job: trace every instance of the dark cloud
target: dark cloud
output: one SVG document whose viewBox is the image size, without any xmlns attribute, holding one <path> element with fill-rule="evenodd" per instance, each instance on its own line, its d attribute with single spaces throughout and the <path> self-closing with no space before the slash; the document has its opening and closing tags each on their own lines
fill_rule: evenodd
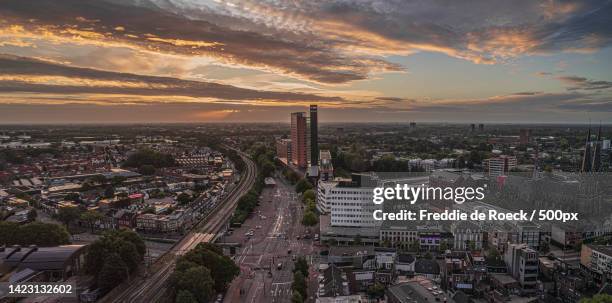
<svg viewBox="0 0 612 303">
<path fill-rule="evenodd" d="M 78 37 L 99 42 L 128 44 L 152 51 L 214 57 L 228 62 L 272 69 L 322 83 L 343 83 L 367 78 L 371 72 L 403 70 L 400 66 L 385 60 L 385 56 L 420 50 L 437 51 L 476 62 L 491 63 L 525 54 L 551 53 L 562 51 L 591 51 L 612 45 L 612 1 L 552 1 L 542 2 L 525 0 L 509 1 L 355 1 L 345 0 L 323 1 L 282 1 L 268 2 L 244 0 L 227 7 L 219 4 L 215 7 L 187 0 L 127 0 L 123 1 L 97 0 L 4 0 L 0 9 L 0 17 L 5 20 L 5 25 L 19 25 L 35 33 L 42 30 L 66 37 Z"/>
<path fill-rule="evenodd" d="M 290 112 L 307 110 L 307 107 L 266 107 L 247 105 L 208 103 L 166 103 L 120 104 L 97 105 L 93 104 L 0 104 L 0 124 L 13 123 L 70 123 L 111 123 L 192 122 L 277 122 L 289 123 Z M 596 120 L 609 120 L 612 104 L 608 103 L 570 103 L 556 107 L 542 108 L 537 107 L 522 111 L 509 107 L 492 111 L 460 105 L 452 106 L 423 107 L 418 109 L 395 109 L 386 107 L 368 108 L 336 108 L 320 107 L 319 116 L 321 122 L 395 122 L 418 121 L 443 122 L 471 122 L 478 121 L 486 123 L 520 122 L 527 123 L 539 122 L 584 123 L 589 117 Z M 588 112 L 588 115 L 576 115 L 575 110 Z"/>
<path fill-rule="evenodd" d="M 119 94 L 153 96 L 179 96 L 212 98 L 226 100 L 263 100 L 286 101 L 300 101 L 309 102 L 320 101 L 339 102 L 344 99 L 337 97 L 326 97 L 313 94 L 286 92 L 265 91 L 249 89 L 209 82 L 183 80 L 174 78 L 138 75 L 134 74 L 103 71 L 94 69 L 73 67 L 31 59 L 5 55 L 0 55 L 0 93 L 19 92 L 65 94 L 84 94 L 88 93 L 103 94 Z"/>
<path fill-rule="evenodd" d="M 396 103 L 412 103 L 416 101 L 414 99 L 397 97 L 376 97 L 375 100 L 383 101 L 387 102 Z"/>
<path fill-rule="evenodd" d="M 604 101 L 600 102 L 595 102 L 577 103 L 563 104 L 558 107 L 564 109 L 577 111 L 596 112 L 603 112 L 612 113 L 612 101 Z"/>
<path fill-rule="evenodd" d="M 16 24 L 34 32 L 47 31 L 59 36 L 76 37 L 110 43 L 123 43 L 138 46 L 148 50 L 189 55 L 202 55 L 214 57 L 233 63 L 272 68 L 312 80 L 327 83 L 341 83 L 356 80 L 365 79 L 371 70 L 400 70 L 400 66 L 377 59 L 365 57 L 346 57 L 328 46 L 316 41 L 295 41 L 249 31 L 234 30 L 202 20 L 193 20 L 168 12 L 146 7 L 127 6 L 105 1 L 83 0 L 40 0 L 35 2 L 18 0 L 5 0 L 0 8 L 0 16 L 11 24 Z"/>
<path fill-rule="evenodd" d="M 511 95 L 520 96 L 530 96 L 542 94 L 542 92 L 518 92 Z"/>
<path fill-rule="evenodd" d="M 568 85 L 568 90 L 603 90 L 612 88 L 612 81 L 594 80 L 588 79 L 584 77 L 574 76 L 558 76 L 557 79 Z"/>
</svg>

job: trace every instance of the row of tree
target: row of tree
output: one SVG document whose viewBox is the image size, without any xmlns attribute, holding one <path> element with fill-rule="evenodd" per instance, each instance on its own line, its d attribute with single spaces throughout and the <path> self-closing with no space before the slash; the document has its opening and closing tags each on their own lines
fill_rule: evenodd
<svg viewBox="0 0 612 303">
<path fill-rule="evenodd" d="M 22 225 L 12 222 L 0 221 L 0 245 L 20 245 L 24 246 L 28 245 L 47 246 L 56 246 L 70 243 L 70 236 L 65 227 L 57 224 L 37 222 L 34 222 Z"/>
<path fill-rule="evenodd" d="M 227 288 L 229 284 L 240 272 L 240 270 L 229 257 L 223 255 L 222 250 L 219 246 L 209 243 L 200 243 L 195 248 L 179 258 L 177 262 L 175 270 L 170 278 L 170 282 L 175 293 L 175 302 L 180 303 L 187 303 L 208 302 L 218 292 L 224 292 Z"/>
<path fill-rule="evenodd" d="M 307 262 L 304 257 L 298 257 L 295 263 L 293 271 L 293 281 L 291 287 L 293 292 L 291 300 L 292 303 L 302 303 L 306 301 L 307 297 L 307 279 L 309 275 L 309 267 Z"/>
<path fill-rule="evenodd" d="M 302 220 L 302 224 L 306 226 L 315 226 L 318 222 L 318 214 L 316 208 L 316 195 L 314 190 L 311 188 L 304 191 L 302 195 L 302 201 L 305 205 L 305 209 Z"/>
<path fill-rule="evenodd" d="M 237 204 L 237 207 L 231 219 L 231 223 L 243 223 L 258 204 L 259 196 L 265 185 L 264 181 L 266 177 L 272 176 L 275 170 L 274 162 L 273 161 L 274 153 L 270 149 L 263 145 L 259 144 L 252 148 L 250 154 L 252 159 L 254 159 L 258 169 L 258 173 L 254 184 L 247 194 L 240 198 Z"/>
</svg>

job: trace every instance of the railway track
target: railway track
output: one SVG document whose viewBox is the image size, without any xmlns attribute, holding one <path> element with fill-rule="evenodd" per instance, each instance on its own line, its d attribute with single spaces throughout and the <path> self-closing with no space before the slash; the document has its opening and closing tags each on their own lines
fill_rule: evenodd
<svg viewBox="0 0 612 303">
<path fill-rule="evenodd" d="M 113 298 L 105 298 L 100 302 L 107 303 L 123 303 L 127 302 L 134 303 L 141 303 L 160 302 L 167 292 L 168 280 L 173 271 L 176 261 L 179 256 L 196 247 L 198 243 L 207 242 L 213 242 L 220 231 L 232 215 L 238 201 L 254 184 L 256 177 L 256 167 L 254 162 L 245 154 L 239 151 L 238 152 L 246 165 L 245 171 L 238 185 L 229 193 L 224 202 L 218 204 L 202 222 L 201 226 L 196 227 L 186 235 L 168 252 L 169 257 L 157 259 L 164 262 L 158 270 L 148 277 L 139 281 L 136 281 L 119 294 L 111 296 Z"/>
</svg>

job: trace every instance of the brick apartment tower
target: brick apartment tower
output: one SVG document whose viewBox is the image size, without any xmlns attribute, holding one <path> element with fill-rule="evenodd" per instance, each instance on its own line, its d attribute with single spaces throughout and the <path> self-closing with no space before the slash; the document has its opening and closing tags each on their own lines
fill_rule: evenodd
<svg viewBox="0 0 612 303">
<path fill-rule="evenodd" d="M 304 112 L 296 112 L 291 114 L 291 133 L 292 149 L 291 160 L 292 164 L 296 166 L 304 169 L 308 167 L 308 133 L 307 126 L 308 128 L 307 118 Z"/>
</svg>

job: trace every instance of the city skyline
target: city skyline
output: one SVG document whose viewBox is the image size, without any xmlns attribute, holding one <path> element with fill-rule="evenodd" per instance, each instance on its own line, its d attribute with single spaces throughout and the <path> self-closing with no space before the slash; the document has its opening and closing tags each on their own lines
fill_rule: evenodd
<svg viewBox="0 0 612 303">
<path fill-rule="evenodd" d="M 0 123 L 277 122 L 289 122 L 290 112 L 306 111 L 309 104 L 320 105 L 319 122 L 402 122 L 565 123 L 612 122 L 612 21 L 612 1 L 474 1 L 469 3 L 417 1 L 250 1 L 195 1 L 185 0 L 111 1 L 43 0 L 34 2 L 10 0 L 0 6 Z"/>
</svg>

